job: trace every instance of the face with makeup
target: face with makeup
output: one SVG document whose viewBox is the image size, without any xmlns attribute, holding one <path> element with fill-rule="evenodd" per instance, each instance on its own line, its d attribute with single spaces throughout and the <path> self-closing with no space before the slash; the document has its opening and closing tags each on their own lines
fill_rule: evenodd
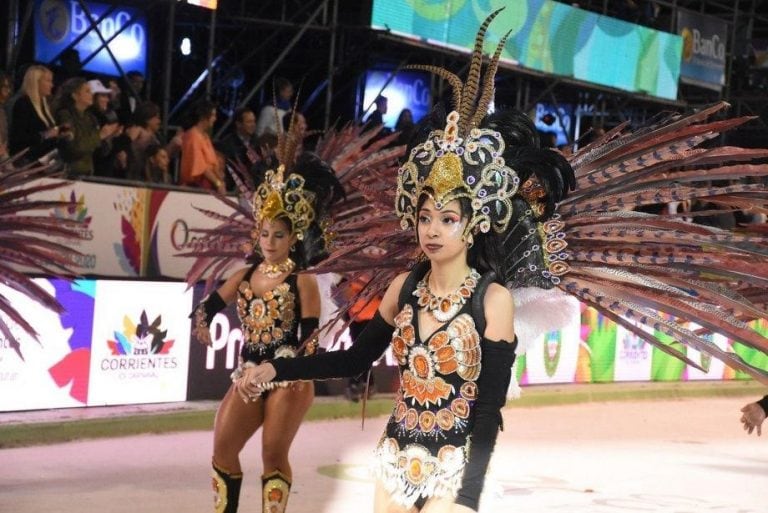
<svg viewBox="0 0 768 513">
<path fill-rule="evenodd" d="M 266 262 L 270 264 L 277 264 L 285 261 L 289 256 L 291 246 L 297 242 L 297 236 L 291 232 L 290 223 L 283 219 L 278 218 L 273 220 L 264 219 L 262 223 L 258 242 L 262 254 Z"/>
<path fill-rule="evenodd" d="M 462 255 L 466 258 L 467 245 L 462 236 L 468 220 L 462 213 L 459 200 L 453 200 L 443 206 L 439 211 L 436 207 L 434 200 L 430 197 L 426 197 L 419 208 L 417 232 L 420 248 L 431 261 L 448 261 Z"/>
</svg>

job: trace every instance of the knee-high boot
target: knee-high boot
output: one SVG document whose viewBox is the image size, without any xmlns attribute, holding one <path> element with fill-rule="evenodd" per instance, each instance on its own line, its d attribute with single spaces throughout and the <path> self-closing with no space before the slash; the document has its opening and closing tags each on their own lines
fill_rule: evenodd
<svg viewBox="0 0 768 513">
<path fill-rule="evenodd" d="M 278 470 L 276 470 L 262 476 L 263 492 L 263 513 L 285 513 L 291 484 L 290 479 L 284 474 Z"/>
<path fill-rule="evenodd" d="M 242 480 L 242 473 L 236 474 L 231 473 L 220 467 L 214 461 L 212 475 L 212 483 L 214 494 L 214 509 L 215 513 L 236 513 L 238 508 L 239 498 Z"/>
</svg>

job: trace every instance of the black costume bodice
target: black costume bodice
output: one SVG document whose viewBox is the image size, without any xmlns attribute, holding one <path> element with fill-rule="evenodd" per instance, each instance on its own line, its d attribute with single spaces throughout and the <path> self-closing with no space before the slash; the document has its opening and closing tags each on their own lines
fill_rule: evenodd
<svg viewBox="0 0 768 513">
<path fill-rule="evenodd" d="M 377 449 L 379 475 L 389 489 L 395 489 L 403 504 L 412 504 L 421 496 L 455 496 L 460 485 L 465 463 L 468 457 L 473 410 L 478 391 L 476 381 L 480 375 L 481 361 L 481 340 L 473 316 L 471 297 L 457 313 L 423 341 L 420 337 L 417 300 L 410 290 L 406 292 L 408 299 L 395 318 L 396 328 L 392 336 L 391 348 L 400 370 L 400 385 L 394 410 Z"/>
<path fill-rule="evenodd" d="M 238 287 L 237 304 L 237 313 L 242 324 L 243 340 L 241 355 L 244 361 L 251 361 L 258 363 L 280 356 L 279 348 L 283 347 L 295 349 L 299 346 L 298 329 L 301 312 L 296 274 L 290 274 L 286 280 L 261 296 L 256 295 L 251 289 L 250 280 L 256 266 L 252 266 L 248 271 Z"/>
</svg>

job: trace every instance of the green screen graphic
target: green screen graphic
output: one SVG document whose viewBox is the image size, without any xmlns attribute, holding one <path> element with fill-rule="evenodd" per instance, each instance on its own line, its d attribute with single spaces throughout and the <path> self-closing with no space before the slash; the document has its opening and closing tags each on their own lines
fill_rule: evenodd
<svg viewBox="0 0 768 513">
<path fill-rule="evenodd" d="M 669 99 L 676 99 L 683 43 L 680 36 L 643 27 L 548 0 L 374 0 L 371 26 L 440 45 L 471 49 L 477 29 L 488 14 L 496 9 L 506 6 L 490 26 L 486 36 L 485 51 L 491 53 L 502 36 L 512 30 L 501 58 L 513 61 L 527 68 L 633 92 Z"/>
</svg>

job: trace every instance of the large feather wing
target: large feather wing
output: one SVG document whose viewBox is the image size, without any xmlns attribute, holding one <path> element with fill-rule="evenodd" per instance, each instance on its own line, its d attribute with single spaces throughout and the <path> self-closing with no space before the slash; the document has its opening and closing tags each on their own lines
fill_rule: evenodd
<svg viewBox="0 0 768 513">
<path fill-rule="evenodd" d="M 35 274 L 69 277 L 73 276 L 72 263 L 79 254 L 67 241 L 81 239 L 80 222 L 53 216 L 52 212 L 57 208 L 65 209 L 70 205 L 65 201 L 52 201 L 31 199 L 36 195 L 66 186 L 69 182 L 41 180 L 47 178 L 56 178 L 58 174 L 51 166 L 30 165 L 13 168 L 14 160 L 0 162 L 0 280 L 5 286 L 22 293 L 47 308 L 59 313 L 63 311 L 62 305 L 47 291 L 36 284 L 30 276 Z M 37 336 L 34 326 L 29 323 L 6 297 L 0 293 L 0 333 L 23 360 L 23 356 L 12 326 L 18 327 L 33 337 Z M 64 241 L 55 243 L 49 236 L 55 236 Z"/>
<path fill-rule="evenodd" d="M 758 351 L 768 354 L 768 340 L 747 325 L 747 321 L 766 317 L 765 305 L 768 298 L 768 242 L 764 230 L 745 227 L 727 231 L 684 221 L 676 217 L 641 213 L 642 207 L 676 201 L 697 200 L 715 204 L 714 211 L 744 210 L 764 213 L 768 200 L 768 192 L 762 182 L 743 184 L 745 177 L 763 178 L 768 172 L 768 150 L 706 146 L 723 132 L 747 122 L 749 118 L 710 120 L 728 106 L 723 102 L 690 115 L 671 117 L 630 134 L 621 128 L 575 154 L 571 160 L 576 179 L 576 190 L 558 205 L 566 249 L 560 248 L 569 270 L 555 280 L 559 288 L 626 326 L 640 323 L 768 383 L 768 369 L 756 368 L 731 351 L 723 351 L 705 337 L 715 331 Z M 669 347 L 647 330 L 633 329 L 639 337 L 667 352 Z M 732 185 L 712 186 L 711 180 L 735 180 Z M 703 327 L 693 332 L 685 326 L 691 322 Z M 673 355 L 693 365 L 680 351 Z"/>
</svg>

